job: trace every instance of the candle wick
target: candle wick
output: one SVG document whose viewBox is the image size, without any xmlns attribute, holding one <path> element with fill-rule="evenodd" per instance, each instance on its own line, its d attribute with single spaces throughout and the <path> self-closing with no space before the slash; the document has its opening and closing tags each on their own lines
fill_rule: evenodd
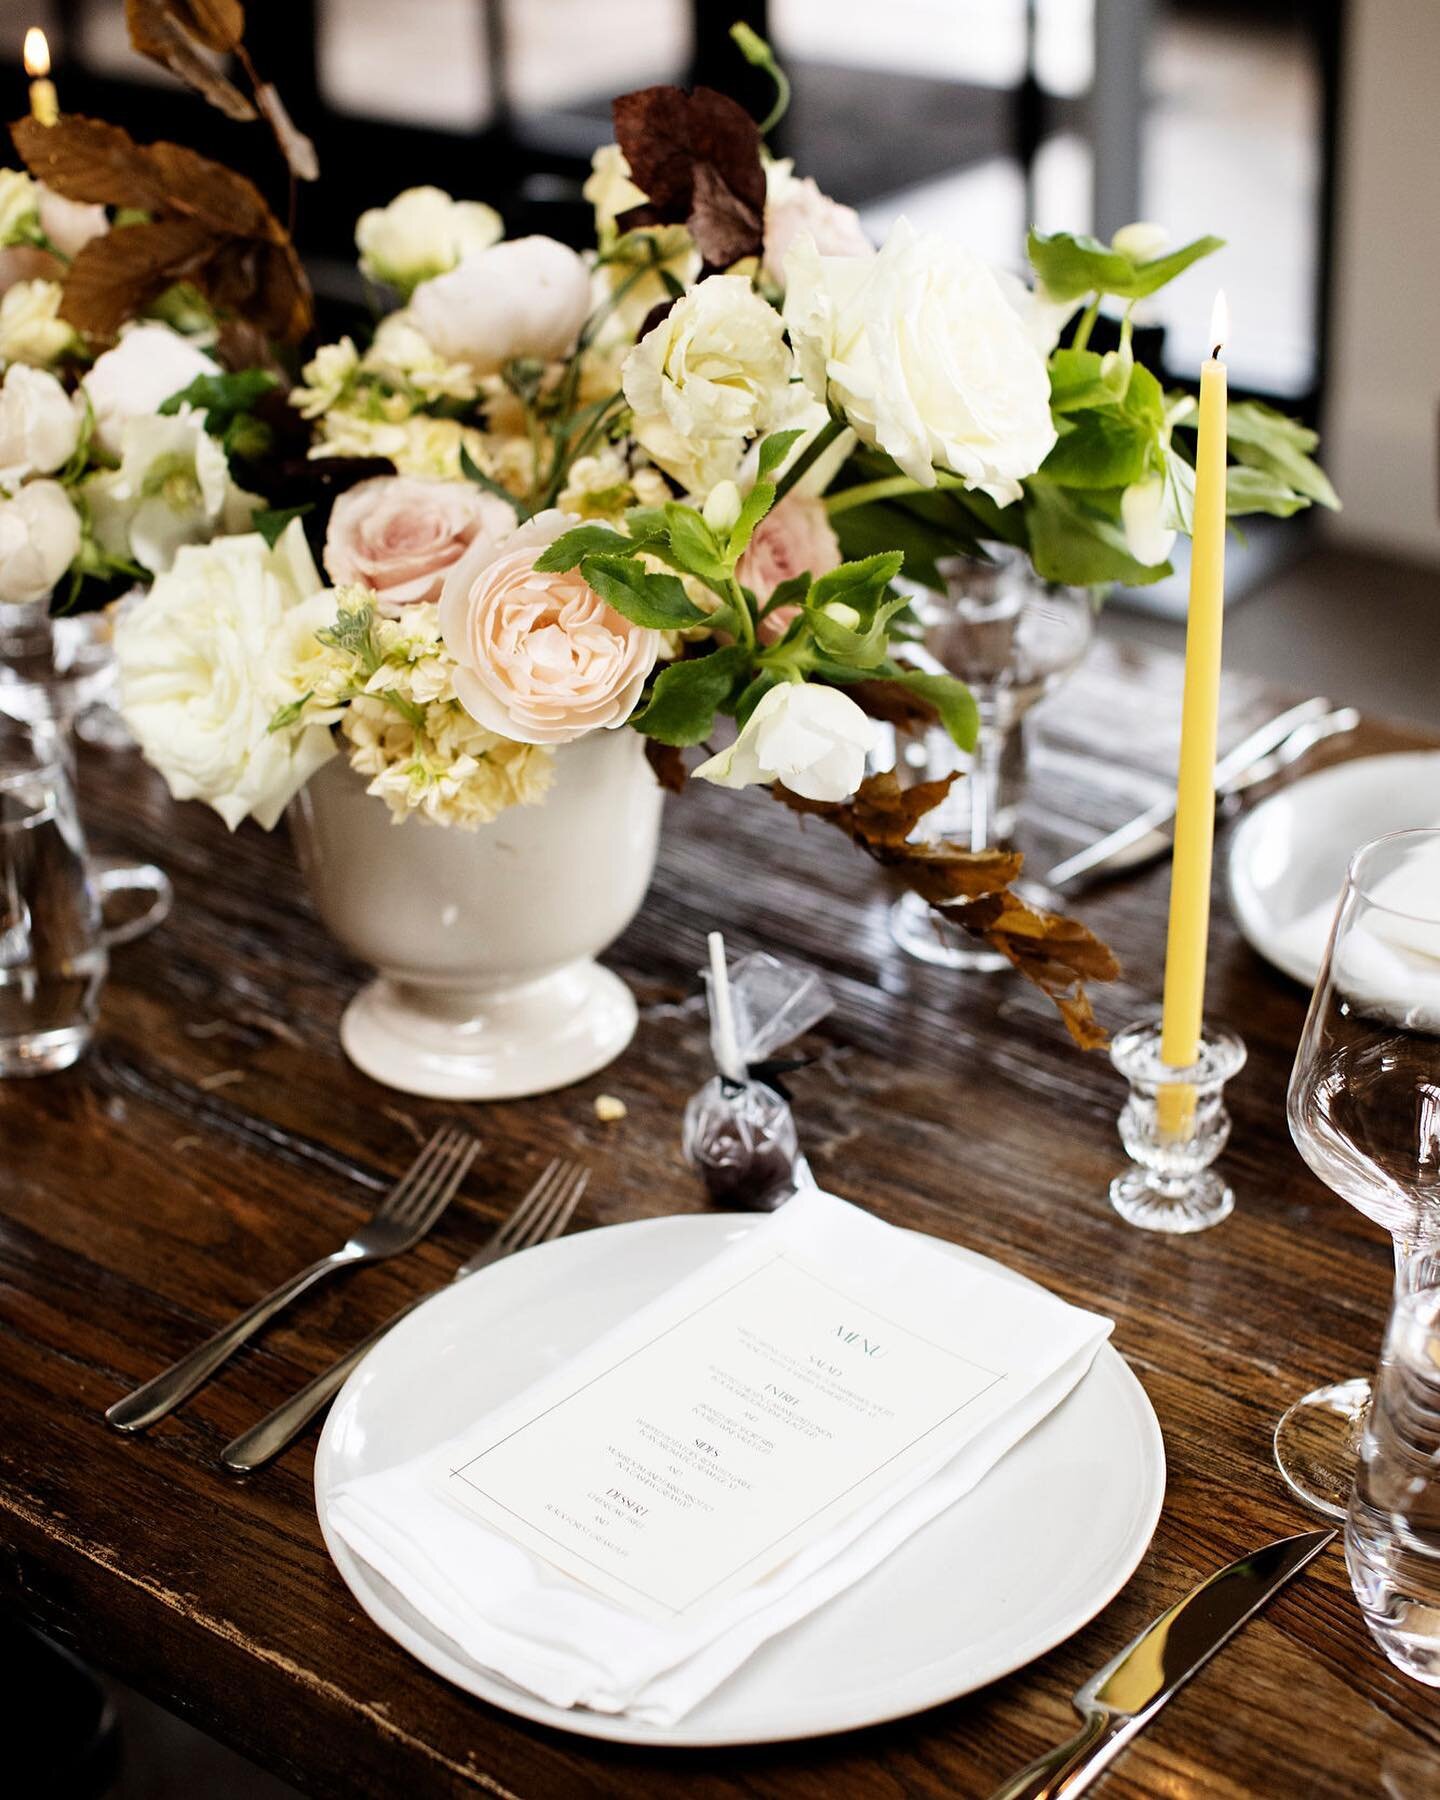
<svg viewBox="0 0 1440 1800">
<path fill-rule="evenodd" d="M 1223 344 L 1216 344 L 1212 350 L 1211 360 L 1218 362 L 1223 348 Z"/>
</svg>

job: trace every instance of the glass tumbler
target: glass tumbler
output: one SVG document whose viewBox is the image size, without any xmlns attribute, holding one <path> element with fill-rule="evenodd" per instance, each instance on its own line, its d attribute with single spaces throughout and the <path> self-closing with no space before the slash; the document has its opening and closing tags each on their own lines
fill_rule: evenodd
<svg viewBox="0 0 1440 1800">
<path fill-rule="evenodd" d="M 0 1077 L 42 1074 L 69 1067 L 91 1041 L 108 961 L 100 914 L 100 897 L 87 869 L 84 843 L 58 737 L 5 720 L 0 731 Z"/>
</svg>

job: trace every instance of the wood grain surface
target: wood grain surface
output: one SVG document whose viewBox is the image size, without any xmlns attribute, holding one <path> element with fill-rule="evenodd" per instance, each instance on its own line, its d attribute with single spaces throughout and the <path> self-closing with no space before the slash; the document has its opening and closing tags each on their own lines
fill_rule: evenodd
<svg viewBox="0 0 1440 1800">
<path fill-rule="evenodd" d="M 1306 1172 L 1286 1133 L 1283 1096 L 1305 996 L 1243 945 L 1217 892 L 1209 1010 L 1244 1033 L 1251 1060 L 1229 1091 L 1236 1214 L 1212 1234 L 1172 1241 L 1131 1231 L 1108 1208 L 1122 1086 L 1104 1056 L 1076 1053 L 1044 1000 L 1011 977 L 964 980 L 906 959 L 888 940 L 885 878 L 824 827 L 789 818 L 763 796 L 694 791 L 669 802 L 660 865 L 646 908 L 608 958 L 638 993 L 643 1023 L 631 1050 L 603 1076 L 545 1098 L 479 1108 L 411 1100 L 378 1087 L 342 1060 L 337 1019 L 360 975 L 310 912 L 285 833 L 228 832 L 204 807 L 176 807 L 135 756 L 86 752 L 81 774 L 93 844 L 159 859 L 174 877 L 178 905 L 162 931 L 115 954 L 95 1049 L 66 1075 L 0 1086 L 0 1601 L 315 1796 L 725 1796 L 983 1798 L 1009 1770 L 1073 1729 L 1068 1694 L 1157 1611 L 1244 1549 L 1309 1524 L 1270 1465 L 1270 1430 L 1286 1403 L 1320 1381 L 1372 1366 L 1389 1291 L 1389 1245 Z M 735 955 L 759 946 L 819 964 L 839 1001 L 794 1084 L 802 1136 L 820 1181 L 890 1220 L 969 1245 L 1116 1319 L 1116 1340 L 1153 1399 L 1168 1447 L 1169 1487 L 1155 1542 L 1129 1587 L 1070 1643 L 981 1693 L 881 1729 L 778 1748 L 661 1754 L 596 1744 L 521 1723 L 451 1689 L 381 1635 L 360 1613 L 323 1551 L 312 1500 L 313 1435 L 262 1475 L 237 1484 L 216 1469 L 219 1448 L 412 1294 L 442 1282 L 553 1153 L 581 1155 L 595 1171 L 578 1228 L 701 1208 L 705 1198 L 679 1154 L 680 1106 L 707 1072 L 704 1020 L 693 1004 L 706 929 L 720 925 Z M 1119 1761 L 1102 1790 L 1109 1796 L 1386 1796 L 1407 1800 L 1440 1793 L 1440 1698 L 1395 1673 L 1371 1645 L 1333 1548 L 1205 1671 Z M 141 1439 L 120 1438 L 101 1421 L 105 1406 L 345 1234 L 409 1160 L 417 1137 L 451 1117 L 482 1133 L 486 1154 L 438 1230 L 416 1253 L 339 1281 L 297 1308 L 177 1415 Z M 1161 793 L 1173 766 L 1180 664 L 1150 652 L 1101 645 L 1051 710 L 1035 760 L 1037 810 L 1070 849 Z M 1093 893 L 1082 913 L 1122 953 L 1127 976 L 1097 999 L 1112 1027 L 1159 995 L 1167 875 L 1163 868 Z M 1237 679 L 1226 686 L 1222 746 L 1296 697 Z M 1415 745 L 1416 735 L 1373 724 L 1324 751 L 1333 757 Z M 592 1104 L 602 1090 L 624 1097 L 625 1121 L 599 1125 Z"/>
</svg>

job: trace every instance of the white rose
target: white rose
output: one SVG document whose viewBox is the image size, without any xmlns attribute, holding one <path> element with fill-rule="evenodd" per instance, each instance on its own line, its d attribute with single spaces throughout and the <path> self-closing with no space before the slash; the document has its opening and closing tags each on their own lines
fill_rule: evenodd
<svg viewBox="0 0 1440 1800">
<path fill-rule="evenodd" d="M 989 267 L 971 253 L 933 233 L 918 237 L 903 218 L 874 258 L 823 258 L 810 240 L 802 239 L 788 257 L 784 314 L 805 382 L 815 396 L 839 406 L 862 440 L 890 454 L 905 473 L 926 488 L 935 485 L 935 468 L 946 469 L 1004 505 L 1021 497 L 1021 479 L 1037 470 L 1055 441 L 1047 366 Z"/>
<path fill-rule="evenodd" d="M 182 546 L 204 543 L 217 535 L 245 530 L 261 501 L 233 484 L 223 446 L 204 430 L 204 414 L 184 405 L 175 415 L 152 414 L 128 420 L 120 431 L 120 468 L 93 476 L 84 485 L 97 541 L 111 554 L 132 559 L 157 574 L 170 568 Z"/>
<path fill-rule="evenodd" d="M 288 526 L 273 550 L 256 534 L 219 539 L 208 546 L 187 546 L 146 595 L 123 612 L 114 633 L 123 714 L 148 760 L 161 772 L 174 798 L 206 800 L 233 829 L 249 814 L 268 830 L 310 774 L 335 753 L 327 717 L 270 732 L 276 710 L 303 696 L 308 640 L 334 617 L 334 594 L 324 591 L 297 520 Z"/>
<path fill-rule="evenodd" d="M 6 371 L 0 390 L 0 487 L 11 492 L 32 475 L 53 473 L 67 462 L 77 447 L 81 421 L 76 405 L 53 373 L 17 363 Z"/>
<path fill-rule="evenodd" d="M 773 283 L 783 287 L 785 256 L 803 234 L 812 237 L 822 255 L 845 256 L 874 254 L 855 210 L 826 196 L 811 177 L 797 178 L 793 172 L 793 159 L 775 159 L 766 164 L 766 198 L 764 216 L 763 270 Z"/>
<path fill-rule="evenodd" d="M 1164 523 L 1165 501 L 1163 476 L 1155 475 L 1127 487 L 1121 495 L 1121 513 L 1128 553 L 1138 562 L 1148 566 L 1155 566 L 1165 562 L 1171 553 L 1177 533 Z"/>
<path fill-rule="evenodd" d="M 0 303 L 0 365 L 19 362 L 40 366 L 50 365 L 78 343 L 72 327 L 57 316 L 63 292 L 58 282 L 42 279 L 16 281 L 5 293 Z"/>
<path fill-rule="evenodd" d="M 39 223 L 39 185 L 27 174 L 20 170 L 0 168 L 0 244 L 9 245 L 33 241 L 34 233 Z"/>
<path fill-rule="evenodd" d="M 719 480 L 732 476 L 747 439 L 764 431 L 786 402 L 792 364 L 779 314 L 755 292 L 744 276 L 712 275 L 682 297 L 626 357 L 621 377 L 625 396 L 634 413 L 633 435 L 652 458 L 691 493 L 703 496 Z"/>
<path fill-rule="evenodd" d="M 128 420 L 155 414 L 162 403 L 188 387 L 196 378 L 217 373 L 217 365 L 188 339 L 165 324 L 147 323 L 129 327 L 116 346 L 100 355 L 81 383 L 94 412 L 96 444 L 111 457 L 120 455 L 123 428 Z"/>
<path fill-rule="evenodd" d="M 618 216 L 645 203 L 648 197 L 633 181 L 627 159 L 618 144 L 610 143 L 596 149 L 592 157 L 592 172 L 582 188 L 583 197 L 590 202 L 594 210 L 596 237 L 602 243 L 616 231 Z"/>
<path fill-rule="evenodd" d="M 788 682 L 768 690 L 733 744 L 692 771 L 695 776 L 731 788 L 779 782 L 806 799 L 837 802 L 854 794 L 863 779 L 867 756 L 878 746 L 879 728 L 852 699 L 836 688 Z"/>
<path fill-rule="evenodd" d="M 38 601 L 48 596 L 76 557 L 81 543 L 80 520 L 63 486 L 52 480 L 36 480 L 25 485 L 14 498 L 0 501 L 0 601 L 17 603 Z"/>
<path fill-rule="evenodd" d="M 385 207 L 366 210 L 357 223 L 355 236 L 363 273 L 406 294 L 422 282 L 452 270 L 466 256 L 494 245 L 504 233 L 500 214 L 483 202 L 457 201 L 436 186 L 419 186 L 403 191 Z"/>
<path fill-rule="evenodd" d="M 544 361 L 564 360 L 573 352 L 589 309 L 589 277 L 584 263 L 574 251 L 546 236 L 533 236 L 505 242 L 469 255 L 452 271 L 420 285 L 409 308 L 412 321 L 441 355 L 453 362 L 465 362 L 479 375 L 495 374 L 513 358 L 528 357 Z"/>
<path fill-rule="evenodd" d="M 74 201 L 54 191 L 42 182 L 37 184 L 38 194 L 39 226 L 44 235 L 61 255 L 72 259 L 85 245 L 109 230 L 108 213 L 103 205 Z"/>
</svg>

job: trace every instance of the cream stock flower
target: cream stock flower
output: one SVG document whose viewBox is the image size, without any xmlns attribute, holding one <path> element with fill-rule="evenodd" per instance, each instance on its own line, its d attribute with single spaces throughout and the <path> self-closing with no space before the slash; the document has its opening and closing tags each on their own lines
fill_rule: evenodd
<svg viewBox="0 0 1440 1800">
<path fill-rule="evenodd" d="M 618 215 L 645 203 L 647 196 L 633 181 L 627 159 L 618 144 L 611 143 L 597 147 L 592 156 L 592 171 L 582 189 L 583 197 L 590 202 L 594 211 L 596 238 L 603 245 L 616 232 Z"/>
<path fill-rule="evenodd" d="M 496 210 L 481 202 L 457 201 L 436 186 L 420 186 L 404 190 L 384 208 L 369 209 L 359 217 L 355 235 L 362 273 L 406 293 L 427 280 L 452 270 L 465 256 L 495 244 L 503 235 L 503 224 Z"/>
<path fill-rule="evenodd" d="M 14 364 L 6 371 L 0 391 L 0 487 L 11 492 L 32 475 L 53 473 L 67 462 L 76 449 L 80 431 L 80 413 L 54 374 L 22 364 Z"/>
<path fill-rule="evenodd" d="M 56 481 L 40 479 L 26 483 L 12 499 L 0 500 L 0 602 L 35 602 L 47 597 L 72 563 L 82 544 L 80 520 L 64 488 Z"/>
<path fill-rule="evenodd" d="M 855 793 L 864 777 L 866 758 L 878 743 L 878 727 L 853 700 L 837 689 L 806 683 L 785 682 L 768 690 L 733 744 L 691 771 L 694 777 L 732 788 L 780 782 L 800 796 L 820 801 L 840 801 Z"/>
<path fill-rule="evenodd" d="M 416 325 L 408 310 L 387 315 L 381 322 L 360 364 L 364 370 L 395 382 L 409 385 L 428 400 L 440 398 L 473 400 L 478 392 L 478 378 L 468 363 L 451 361 L 440 355 Z"/>
<path fill-rule="evenodd" d="M 308 717 L 285 729 L 269 729 L 278 710 L 304 698 L 309 639 L 335 617 L 335 595 L 323 589 L 297 520 L 288 526 L 273 550 L 257 533 L 219 539 L 210 545 L 183 547 L 170 571 L 158 577 L 150 592 L 122 613 L 114 632 L 123 716 L 176 799 L 204 799 L 234 828 L 249 814 L 268 830 L 309 775 L 335 753 L 327 717 Z"/>
<path fill-rule="evenodd" d="M 544 574 L 533 567 L 540 552 L 580 521 L 553 508 L 526 522 L 498 548 L 477 542 L 447 575 L 440 603 L 440 620 L 446 643 L 458 665 L 454 679 L 457 697 L 476 720 L 501 736 L 528 743 L 566 743 L 595 729 L 621 727 L 634 711 L 660 648 L 659 633 L 635 625 L 607 605 L 575 570 Z"/>
<path fill-rule="evenodd" d="M 495 544 L 514 531 L 517 516 L 511 506 L 468 481 L 452 482 L 404 476 L 379 476 L 353 486 L 336 500 L 328 525 L 324 553 L 325 569 L 336 583 L 357 583 L 372 592 L 379 610 L 389 612 L 416 603 L 437 601 L 446 572 L 478 538 Z"/>
<path fill-rule="evenodd" d="M 454 270 L 422 284 L 416 291 L 409 310 L 412 321 L 445 360 L 467 363 L 477 375 L 493 374 L 514 358 L 561 361 L 573 352 L 590 306 L 590 286 L 587 268 L 576 252 L 546 236 L 533 236 L 502 243 L 466 256 Z"/>
<path fill-rule="evenodd" d="M 816 398 L 839 407 L 862 440 L 887 452 L 907 475 L 924 487 L 934 487 L 936 468 L 948 470 L 1004 505 L 1020 498 L 1022 479 L 1039 468 L 1055 441 L 1047 366 L 992 271 L 976 256 L 934 233 L 918 236 L 903 218 L 875 257 L 823 257 L 810 239 L 801 239 L 788 258 L 784 315 L 804 380 Z"/>
<path fill-rule="evenodd" d="M 60 284 L 49 279 L 18 280 L 5 293 L 0 303 L 0 367 L 16 361 L 46 367 L 79 345 L 72 327 L 57 316 L 63 292 Z"/>
<path fill-rule="evenodd" d="M 302 370 L 303 384 L 292 389 L 289 397 L 291 405 L 306 419 L 319 418 L 337 406 L 350 389 L 361 364 L 354 341 L 347 336 L 337 342 L 322 346 Z"/>
<path fill-rule="evenodd" d="M 718 480 L 733 476 L 747 439 L 765 431 L 780 406 L 793 367 L 779 316 L 740 276 L 711 276 L 677 301 L 665 318 L 636 345 L 624 363 L 623 389 L 634 415 L 633 435 L 657 464 L 700 499 Z"/>
</svg>

